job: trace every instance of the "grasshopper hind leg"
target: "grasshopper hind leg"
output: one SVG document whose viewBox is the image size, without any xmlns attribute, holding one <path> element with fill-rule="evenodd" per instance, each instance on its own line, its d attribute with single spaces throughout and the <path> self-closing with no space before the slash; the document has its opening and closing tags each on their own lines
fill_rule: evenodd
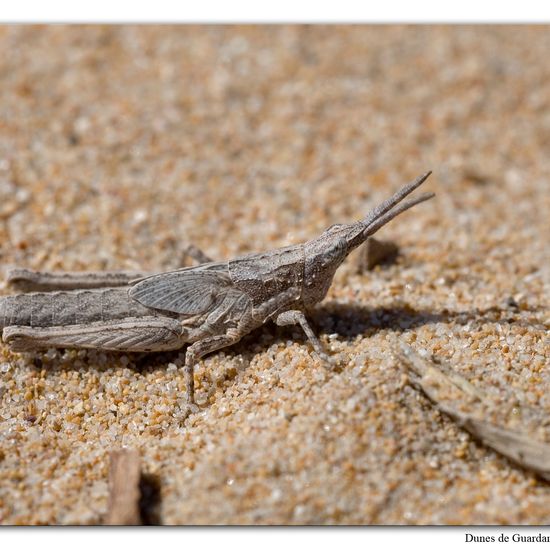
<svg viewBox="0 0 550 550">
<path fill-rule="evenodd" d="M 20 292 L 49 292 L 63 290 L 76 290 L 125 286 L 135 280 L 152 275 L 158 272 L 135 271 L 121 270 L 111 271 L 63 272 L 37 271 L 25 268 L 9 268 L 6 273 L 6 282 L 12 288 Z M 190 258 L 199 264 L 213 261 L 197 247 L 189 244 L 182 252 L 178 265 L 170 266 L 174 269 L 178 269 L 186 264 L 186 259 Z"/>
<path fill-rule="evenodd" d="M 108 322 L 101 322 L 63 326 L 43 327 L 34 327 L 13 325 L 4 328 L 2 335 L 3 341 L 14 351 L 20 352 L 33 351 L 52 347 L 65 348 L 87 348 L 126 352 L 152 352 L 176 350 L 182 347 L 186 342 L 186 334 L 180 322 L 173 319 L 152 317 L 150 318 L 131 318 Z"/>
<path fill-rule="evenodd" d="M 11 268 L 6 275 L 6 282 L 13 289 L 23 293 L 32 292 L 45 292 L 77 290 L 124 286 L 133 280 L 147 275 L 147 273 L 134 271 L 76 272 L 58 272 L 36 271 L 24 268 Z"/>
</svg>

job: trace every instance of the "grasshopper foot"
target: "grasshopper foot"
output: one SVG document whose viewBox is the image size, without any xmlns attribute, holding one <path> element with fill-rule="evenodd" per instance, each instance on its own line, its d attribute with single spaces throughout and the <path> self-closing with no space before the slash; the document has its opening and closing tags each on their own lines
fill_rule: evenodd
<svg viewBox="0 0 550 550">
<path fill-rule="evenodd" d="M 321 343 L 311 328 L 303 312 L 299 310 L 287 310 L 287 311 L 280 313 L 275 320 L 275 323 L 279 326 L 296 325 L 300 325 L 314 349 L 315 354 L 325 366 L 331 370 L 334 370 L 335 362 L 324 350 Z"/>
<path fill-rule="evenodd" d="M 342 365 L 337 355 L 329 355 L 324 352 L 323 351 L 322 355 L 316 352 L 316 354 L 326 369 L 331 372 L 338 373 L 342 371 Z"/>
<path fill-rule="evenodd" d="M 175 419 L 181 426 L 185 421 L 190 415 L 198 413 L 200 409 L 196 403 L 186 403 L 188 402 L 178 405 L 174 411 L 173 415 Z"/>
</svg>

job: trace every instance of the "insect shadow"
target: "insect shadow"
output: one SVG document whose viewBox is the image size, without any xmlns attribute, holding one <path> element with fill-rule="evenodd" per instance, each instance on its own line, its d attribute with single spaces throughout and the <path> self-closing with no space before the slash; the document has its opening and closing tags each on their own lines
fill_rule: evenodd
<svg viewBox="0 0 550 550">
<path fill-rule="evenodd" d="M 356 304 L 345 304 L 337 302 L 327 302 L 317 307 L 311 316 L 313 323 L 321 333 L 334 333 L 346 340 L 350 341 L 361 335 L 366 337 L 371 336 L 381 329 L 401 333 L 428 324 L 442 323 L 464 325 L 471 323 L 475 324 L 492 323 L 502 325 L 514 324 L 518 326 L 535 327 L 541 324 L 536 318 L 526 317 L 518 319 L 516 311 L 511 308 L 490 307 L 485 309 L 476 308 L 471 310 L 457 311 L 450 311 L 446 309 L 435 311 L 416 309 L 407 304 L 373 308 Z M 528 311 L 532 314 L 541 308 L 535 308 Z"/>
<path fill-rule="evenodd" d="M 161 483 L 158 475 L 149 473 L 142 473 L 141 475 L 139 484 L 141 497 L 139 502 L 140 516 L 143 525 L 161 525 L 160 503 Z"/>
<path fill-rule="evenodd" d="M 352 304 L 333 301 L 320 304 L 308 316 L 317 334 L 335 334 L 342 340 L 349 342 L 355 340 L 358 336 L 371 337 L 381 330 L 387 330 L 397 333 L 402 333 L 426 325 L 439 323 L 465 325 L 471 323 L 477 326 L 486 323 L 521 326 L 545 329 L 535 317 L 517 317 L 517 312 L 510 308 L 493 307 L 460 311 L 450 311 L 446 309 L 436 311 L 416 309 L 407 304 L 403 304 L 385 307 L 370 307 L 358 304 Z M 247 336 L 238 343 L 224 350 L 228 356 L 241 355 L 250 360 L 258 351 L 258 342 L 265 349 L 277 342 L 286 341 L 292 334 L 292 339 L 307 346 L 307 338 L 298 327 L 278 327 L 272 324 L 266 324 L 259 330 L 262 338 L 258 338 L 257 332 Z M 526 313 L 534 313 L 542 308 L 533 308 Z M 251 351 L 252 345 L 256 348 Z"/>
<path fill-rule="evenodd" d="M 469 323 L 478 324 L 491 323 L 503 325 L 513 324 L 517 326 L 536 327 L 540 325 L 540 321 L 533 317 L 517 318 L 516 312 L 509 308 L 490 307 L 485 309 L 476 309 L 460 311 L 450 311 L 446 309 L 436 311 L 416 309 L 407 304 L 403 304 L 385 307 L 374 307 L 332 301 L 319 305 L 308 315 L 317 334 L 336 334 L 341 339 L 350 342 L 359 336 L 369 337 L 381 330 L 387 330 L 398 333 L 402 333 L 424 325 L 439 323 L 464 325 Z M 238 343 L 222 350 L 229 357 L 240 355 L 247 364 L 256 354 L 276 343 L 288 340 L 291 335 L 294 341 L 307 345 L 307 338 L 298 327 L 281 327 L 268 323 L 245 337 Z M 535 308 L 528 311 L 533 313 L 539 310 Z"/>
</svg>

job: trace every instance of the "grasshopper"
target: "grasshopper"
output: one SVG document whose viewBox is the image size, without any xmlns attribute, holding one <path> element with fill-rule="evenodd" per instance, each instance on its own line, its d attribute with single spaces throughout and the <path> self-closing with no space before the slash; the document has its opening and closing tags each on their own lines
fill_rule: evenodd
<svg viewBox="0 0 550 550">
<path fill-rule="evenodd" d="M 8 283 L 26 292 L 0 298 L 0 327 L 3 341 L 14 351 L 23 352 L 52 347 L 67 348 L 91 348 L 128 352 L 157 352 L 180 349 L 187 344 L 187 350 L 178 359 L 184 366 L 186 381 L 186 396 L 189 407 L 195 407 L 193 369 L 197 362 L 206 354 L 238 342 L 242 337 L 271 319 L 279 326 L 299 324 L 304 331 L 318 357 L 330 365 L 331 361 L 303 314 L 325 298 L 337 269 L 349 253 L 396 216 L 417 204 L 433 197 L 433 193 L 425 193 L 405 202 L 400 202 L 428 178 L 428 172 L 405 186 L 356 223 L 332 225 L 319 236 L 304 243 L 260 253 L 250 254 L 223 262 L 207 261 L 197 266 L 151 274 L 123 272 L 52 273 L 15 269 L 8 274 Z"/>
</svg>

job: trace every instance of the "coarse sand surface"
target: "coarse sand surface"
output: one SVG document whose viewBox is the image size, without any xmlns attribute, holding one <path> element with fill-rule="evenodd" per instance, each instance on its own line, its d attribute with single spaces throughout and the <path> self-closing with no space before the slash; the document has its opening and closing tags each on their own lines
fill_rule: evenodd
<svg viewBox="0 0 550 550">
<path fill-rule="evenodd" d="M 378 234 L 400 247 L 397 261 L 370 271 L 357 270 L 357 253 L 339 269 L 327 298 L 308 316 L 316 332 L 341 369 L 326 370 L 299 328 L 265 325 L 233 346 L 207 356 L 196 369 L 195 380 L 200 411 L 180 423 L 175 413 L 185 400 L 184 378 L 170 354 L 152 356 L 55 349 L 33 354 L 16 354 L 0 343 L 0 524 L 95 524 L 103 522 L 109 499 L 109 451 L 126 445 L 141 452 L 143 470 L 157 491 L 147 506 L 150 521 L 171 524 L 543 524 L 550 520 L 550 484 L 477 442 L 411 385 L 395 351 L 400 342 L 452 369 L 491 398 L 503 426 L 527 425 L 532 438 L 550 443 L 550 375 L 548 333 L 550 202 L 550 28 L 539 26 L 256 26 L 0 26 L 0 206 L 0 267 L 19 266 L 42 270 L 171 269 L 189 262 L 181 252 L 192 243 L 217 260 L 306 241 L 334 223 L 354 221 L 407 182 L 430 168 L 434 173 L 423 187 L 437 196 L 394 220 Z"/>
</svg>

